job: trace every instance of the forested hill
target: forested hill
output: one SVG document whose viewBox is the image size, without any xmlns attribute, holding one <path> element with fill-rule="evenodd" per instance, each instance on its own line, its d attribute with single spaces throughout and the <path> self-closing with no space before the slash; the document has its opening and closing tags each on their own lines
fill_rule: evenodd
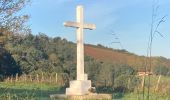
<svg viewBox="0 0 170 100">
<path fill-rule="evenodd" d="M 66 73 L 72 77 L 73 78 L 75 78 L 76 60 L 76 44 L 68 41 L 59 37 L 51 38 L 45 35 L 46 34 L 39 33 L 41 34 L 34 36 L 36 35 L 29 34 L 23 37 L 8 39 L 8 40 L 1 49 L 0 54 L 0 74 L 3 75 L 10 75 L 18 73 L 21 74 L 34 74 L 44 72 L 48 74 L 49 73 Z M 132 68 L 137 71 L 138 70 L 143 70 L 146 65 L 147 60 L 146 57 L 142 56 L 138 56 L 125 50 L 117 50 L 105 47 L 101 45 L 96 46 L 94 45 L 85 45 L 85 65 L 86 69 L 85 69 L 91 76 L 95 74 L 100 73 L 95 69 L 105 68 L 100 70 L 110 70 L 109 69 L 110 67 L 114 67 L 127 66 Z M 161 57 L 153 57 L 152 62 L 153 60 L 153 68 L 158 66 L 162 66 L 168 68 L 168 66 L 170 62 L 168 59 Z"/>
</svg>

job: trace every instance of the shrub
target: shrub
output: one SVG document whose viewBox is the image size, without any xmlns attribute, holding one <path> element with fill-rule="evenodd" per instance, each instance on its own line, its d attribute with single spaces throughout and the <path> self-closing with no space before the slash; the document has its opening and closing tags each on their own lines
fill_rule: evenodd
<svg viewBox="0 0 170 100">
<path fill-rule="evenodd" d="M 154 68 L 153 70 L 154 74 L 159 75 L 167 75 L 169 71 L 169 70 L 166 66 L 162 65 L 163 66 L 160 65 L 155 67 Z"/>
</svg>

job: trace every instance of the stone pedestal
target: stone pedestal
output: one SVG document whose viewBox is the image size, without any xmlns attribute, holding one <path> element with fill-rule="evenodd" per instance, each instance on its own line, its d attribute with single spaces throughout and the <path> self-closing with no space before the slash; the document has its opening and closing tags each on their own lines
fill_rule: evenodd
<svg viewBox="0 0 170 100">
<path fill-rule="evenodd" d="M 50 95 L 51 100 L 57 100 L 55 99 L 60 100 L 66 100 L 64 99 L 69 100 L 112 100 L 112 94 L 96 94 L 82 95 L 68 95 L 60 94 L 56 94 L 54 95 Z"/>
<path fill-rule="evenodd" d="M 70 81 L 70 87 L 68 88 L 66 88 L 66 95 L 85 95 L 89 93 L 89 91 L 88 91 L 91 87 L 91 81 L 89 80 L 73 80 L 75 81 Z"/>
</svg>

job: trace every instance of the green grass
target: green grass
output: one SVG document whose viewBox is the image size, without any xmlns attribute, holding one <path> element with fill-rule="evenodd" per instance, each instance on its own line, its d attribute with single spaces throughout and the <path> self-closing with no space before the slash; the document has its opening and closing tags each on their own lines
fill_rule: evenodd
<svg viewBox="0 0 170 100">
<path fill-rule="evenodd" d="M 63 93 L 64 93 L 64 89 L 61 88 L 54 85 L 49 84 L 39 83 L 38 84 L 34 83 L 11 83 L 1 82 L 0 85 L 0 100 L 50 100 L 49 96 L 52 94 Z"/>
<path fill-rule="evenodd" d="M 16 82 L 11 83 L 9 82 L 0 82 L 0 100 L 50 100 L 50 97 L 48 97 L 52 94 L 60 94 L 65 93 L 65 89 L 58 86 L 54 84 L 42 83 L 20 82 Z M 162 90 L 163 89 L 167 89 L 168 88 L 162 88 L 163 87 L 165 86 L 169 86 L 170 81 L 170 77 L 161 77 L 161 82 L 160 80 L 161 85 L 159 86 L 162 86 L 160 91 L 154 92 L 156 91 L 153 91 L 157 82 L 158 78 L 158 76 L 152 76 L 151 79 L 151 83 L 152 83 L 151 87 L 150 96 L 150 100 L 170 100 L 170 90 L 167 90 L 168 92 L 163 93 Z M 126 94 L 120 93 L 113 93 L 113 100 L 143 100 L 143 97 L 142 90 L 140 89 L 139 90 L 135 89 L 135 91 L 130 93 L 124 93 Z M 145 98 L 144 100 L 146 100 L 147 96 L 147 86 L 145 89 Z M 146 82 L 148 79 L 148 77 L 146 77 Z M 138 87 L 140 88 L 140 86 Z"/>
<path fill-rule="evenodd" d="M 116 100 L 143 100 L 143 95 L 142 93 L 128 93 L 124 95 L 123 98 L 117 99 L 113 99 Z M 151 100 L 170 100 L 170 95 L 162 95 L 155 93 L 151 93 L 149 97 L 150 99 Z M 147 100 L 147 95 L 146 93 L 144 97 L 145 99 L 144 100 Z"/>
<path fill-rule="evenodd" d="M 137 92 L 132 92 L 130 93 L 124 93 L 126 94 L 122 93 L 113 93 L 113 100 L 148 100 L 147 98 L 147 94 L 145 92 L 144 99 L 143 98 L 143 93 L 141 92 L 135 93 Z M 158 93 L 153 92 L 151 93 L 150 93 L 149 97 L 150 99 L 149 100 L 170 100 L 170 95 L 166 94 L 167 95 L 163 95 Z"/>
</svg>

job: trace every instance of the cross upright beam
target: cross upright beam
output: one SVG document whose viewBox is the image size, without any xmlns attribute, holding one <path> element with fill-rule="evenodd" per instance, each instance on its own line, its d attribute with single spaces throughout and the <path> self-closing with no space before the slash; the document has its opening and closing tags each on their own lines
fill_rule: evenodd
<svg viewBox="0 0 170 100">
<path fill-rule="evenodd" d="M 84 73 L 84 45 L 83 40 L 84 42 L 83 38 L 84 40 L 83 35 L 83 30 L 85 29 L 89 29 L 91 30 L 96 28 L 95 24 L 84 24 L 83 10 L 83 6 L 77 6 L 76 13 L 76 22 L 71 22 L 69 21 L 64 23 L 64 26 L 69 27 L 73 27 L 77 29 L 76 32 L 77 32 L 76 36 L 77 34 L 77 80 L 86 80 L 86 75 Z"/>
</svg>

